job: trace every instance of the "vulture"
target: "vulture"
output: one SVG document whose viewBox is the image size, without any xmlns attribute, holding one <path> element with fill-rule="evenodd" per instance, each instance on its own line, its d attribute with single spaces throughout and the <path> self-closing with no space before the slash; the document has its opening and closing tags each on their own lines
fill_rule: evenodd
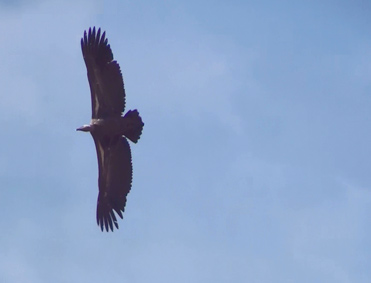
<svg viewBox="0 0 371 283">
<path fill-rule="evenodd" d="M 130 147 L 127 139 L 136 144 L 141 135 L 144 124 L 137 110 L 129 110 L 124 116 L 123 114 L 125 107 L 125 96 L 124 83 L 119 64 L 112 58 L 114 57 L 104 31 L 101 35 L 101 29 L 96 30 L 95 28 L 89 28 L 88 34 L 85 30 L 81 43 L 83 57 L 86 65 L 91 94 L 92 114 L 92 118 L 89 125 L 85 125 L 76 129 L 77 131 L 90 132 L 93 138 L 95 144 L 97 156 L 99 173 L 98 180 L 99 191 L 97 205 L 96 220 L 102 231 L 113 231 L 115 226 L 118 229 L 117 215 L 122 219 L 128 194 L 131 188 L 132 182 L 132 163 Z"/>
</svg>

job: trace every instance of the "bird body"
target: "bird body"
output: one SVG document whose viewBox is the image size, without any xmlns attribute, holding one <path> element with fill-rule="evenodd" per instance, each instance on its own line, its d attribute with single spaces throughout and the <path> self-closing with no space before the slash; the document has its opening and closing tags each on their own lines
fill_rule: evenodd
<svg viewBox="0 0 371 283">
<path fill-rule="evenodd" d="M 127 195 L 131 189 L 132 177 L 132 164 L 130 147 L 126 138 L 135 143 L 139 140 L 144 124 L 137 110 L 129 110 L 123 117 L 122 114 L 125 108 L 125 95 L 124 84 L 119 65 L 113 58 L 111 49 L 105 36 L 105 31 L 102 35 L 99 28 L 96 34 L 95 28 L 90 28 L 88 34 L 85 30 L 84 36 L 81 41 L 82 52 L 87 69 L 87 74 L 91 92 L 92 110 L 92 118 L 89 125 L 85 125 L 77 129 L 79 131 L 90 132 L 93 138 L 96 148 L 98 163 L 99 174 L 98 181 L 99 190 L 97 208 L 97 222 L 103 231 L 104 229 L 113 231 L 113 225 L 118 229 L 118 225 L 115 213 L 121 218 L 125 208 Z"/>
<path fill-rule="evenodd" d="M 130 110 L 124 117 L 116 118 L 111 118 L 113 117 L 102 119 L 91 119 L 90 125 L 84 125 L 76 130 L 82 131 L 89 132 L 93 133 L 98 136 L 113 136 L 119 134 L 125 136 L 131 140 L 132 142 L 136 143 L 140 136 L 140 133 L 134 132 L 142 127 L 140 117 L 138 118 L 139 114 L 136 110 L 132 111 Z"/>
</svg>

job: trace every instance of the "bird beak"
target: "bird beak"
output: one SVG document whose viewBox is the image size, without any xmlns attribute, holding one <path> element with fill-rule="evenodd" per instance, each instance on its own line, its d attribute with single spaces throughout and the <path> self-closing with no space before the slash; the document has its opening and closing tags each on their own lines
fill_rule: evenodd
<svg viewBox="0 0 371 283">
<path fill-rule="evenodd" d="M 76 131 L 80 131 L 89 132 L 91 128 L 90 125 L 84 125 L 84 126 L 77 128 Z"/>
</svg>

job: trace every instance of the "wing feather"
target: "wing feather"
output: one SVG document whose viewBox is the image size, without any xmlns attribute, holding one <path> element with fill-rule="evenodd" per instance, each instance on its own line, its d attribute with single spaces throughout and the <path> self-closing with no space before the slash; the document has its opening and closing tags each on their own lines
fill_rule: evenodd
<svg viewBox="0 0 371 283">
<path fill-rule="evenodd" d="M 117 229 L 118 227 L 117 219 L 114 213 L 115 211 L 120 218 L 123 218 L 122 212 L 124 212 L 128 193 L 130 192 L 132 180 L 132 168 L 131 153 L 129 144 L 125 137 L 117 136 L 111 139 L 103 139 L 93 135 L 93 138 L 95 142 L 98 159 L 99 175 L 99 190 L 97 210 L 97 224 L 103 229 L 109 230 L 113 231 L 113 224 Z"/>
<path fill-rule="evenodd" d="M 89 29 L 88 34 L 85 30 L 81 43 L 82 52 L 87 69 L 87 74 L 91 91 L 92 111 L 92 117 L 97 119 L 101 118 L 116 117 L 120 117 L 125 108 L 125 95 L 124 84 L 119 64 L 113 60 L 113 54 L 107 39 L 105 36 L 105 32 L 101 35 L 100 27 L 96 34 L 95 26 L 93 29 Z"/>
</svg>

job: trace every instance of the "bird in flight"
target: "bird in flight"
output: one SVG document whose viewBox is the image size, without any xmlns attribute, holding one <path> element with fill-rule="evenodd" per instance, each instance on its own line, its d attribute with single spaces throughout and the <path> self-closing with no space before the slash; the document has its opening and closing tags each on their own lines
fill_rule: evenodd
<svg viewBox="0 0 371 283">
<path fill-rule="evenodd" d="M 114 226 L 118 229 L 116 214 L 122 219 L 126 203 L 127 196 L 131 188 L 132 180 L 132 166 L 130 146 L 127 139 L 136 144 L 141 135 L 144 124 L 137 110 L 130 110 L 122 117 L 125 107 L 125 96 L 124 84 L 119 64 L 112 58 L 114 57 L 104 31 L 101 35 L 100 27 L 96 32 L 95 26 L 93 29 L 89 28 L 88 34 L 85 30 L 81 43 L 83 57 L 87 68 L 87 74 L 91 92 L 92 112 L 92 118 L 90 124 L 77 128 L 77 131 L 91 132 L 95 145 L 97 154 L 99 174 L 98 181 L 99 190 L 97 206 L 97 223 L 101 228 L 101 230 L 114 231 Z"/>
</svg>

